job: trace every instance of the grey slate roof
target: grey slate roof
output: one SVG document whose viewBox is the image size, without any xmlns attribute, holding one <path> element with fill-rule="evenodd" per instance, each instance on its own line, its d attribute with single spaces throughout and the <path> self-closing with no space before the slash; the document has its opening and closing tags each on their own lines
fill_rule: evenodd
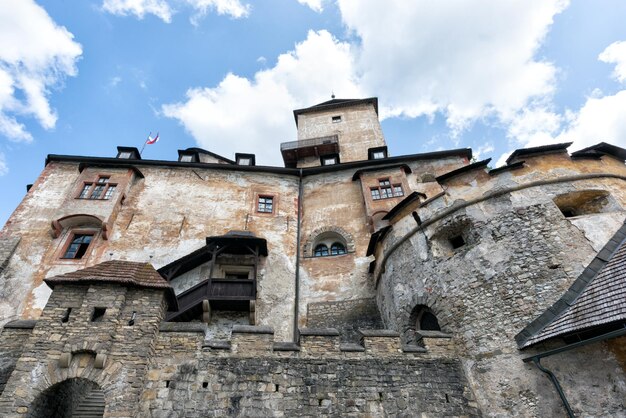
<svg viewBox="0 0 626 418">
<path fill-rule="evenodd" d="M 519 348 L 524 348 L 540 342 L 574 332 L 613 322 L 626 320 L 626 220 L 621 227 L 575 281 L 567 292 L 551 307 L 531 323 L 515 337 Z"/>
</svg>

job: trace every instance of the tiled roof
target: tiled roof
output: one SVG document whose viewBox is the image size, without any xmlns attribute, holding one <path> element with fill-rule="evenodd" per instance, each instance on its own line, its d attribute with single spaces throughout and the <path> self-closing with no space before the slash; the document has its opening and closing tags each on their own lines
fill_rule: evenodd
<svg viewBox="0 0 626 418">
<path fill-rule="evenodd" d="M 155 270 L 151 264 L 143 262 L 136 262 L 116 260 L 111 260 L 83 269 L 53 277 L 44 279 L 45 282 L 52 288 L 58 284 L 97 283 L 117 283 L 129 286 L 158 289 L 172 289 L 167 281 Z"/>
<path fill-rule="evenodd" d="M 521 349 L 542 341 L 578 331 L 613 322 L 626 320 L 626 221 L 622 226 L 560 299 L 516 336 L 516 341 Z"/>
</svg>

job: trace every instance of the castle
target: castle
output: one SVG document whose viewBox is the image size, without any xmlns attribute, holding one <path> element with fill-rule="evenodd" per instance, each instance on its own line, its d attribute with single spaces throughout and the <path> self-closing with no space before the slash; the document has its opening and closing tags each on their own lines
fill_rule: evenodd
<svg viewBox="0 0 626 418">
<path fill-rule="evenodd" d="M 119 146 L 116 158 L 48 155 L 44 169 L 0 232 L 0 416 L 194 417 L 199 416 L 495 416 L 626 416 L 626 150 L 604 143 L 569 153 L 567 143 L 515 150 L 502 168 L 489 168 L 489 160 L 473 161 L 471 148 L 390 157 L 378 119 L 378 99 L 334 99 L 294 112 L 298 140 L 280 145 L 285 167 L 256 166 L 254 154 L 236 154 L 233 160 L 199 148 L 180 150 L 176 161 L 144 160 L 136 148 Z"/>
</svg>

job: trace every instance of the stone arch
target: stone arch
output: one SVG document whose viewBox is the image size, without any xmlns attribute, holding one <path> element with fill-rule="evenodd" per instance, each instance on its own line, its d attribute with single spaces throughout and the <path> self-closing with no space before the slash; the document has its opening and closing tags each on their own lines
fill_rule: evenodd
<svg viewBox="0 0 626 418">
<path fill-rule="evenodd" d="M 71 214 L 52 221 L 51 224 L 53 238 L 58 238 L 64 229 L 68 229 L 78 227 L 91 227 L 102 231 L 102 238 L 106 240 L 110 232 L 110 229 L 107 224 L 98 216 L 87 214 Z"/>
<path fill-rule="evenodd" d="M 431 312 L 436 318 L 441 331 L 445 331 L 448 324 L 447 320 L 448 316 L 446 311 L 441 308 L 437 302 L 437 298 L 431 294 L 417 294 L 412 299 L 401 319 L 402 329 L 402 335 L 403 339 L 406 344 L 415 344 L 416 340 L 417 322 L 423 312 Z"/>
<path fill-rule="evenodd" d="M 336 240 L 344 245 L 347 253 L 351 253 L 355 252 L 355 244 L 353 236 L 342 228 L 335 226 L 328 226 L 315 229 L 309 236 L 305 242 L 303 249 L 304 257 L 313 257 L 313 252 L 315 247 L 320 240 L 325 238 L 332 237 L 336 238 Z M 330 239 L 331 242 L 333 239 Z"/>
<path fill-rule="evenodd" d="M 100 386 L 94 381 L 88 379 L 75 377 L 66 379 L 52 385 L 40 393 L 34 400 L 28 410 L 28 418 L 50 418 L 59 416 L 68 417 L 79 415 L 89 405 L 90 416 L 103 416 L 105 407 L 105 397 L 104 392 Z"/>
</svg>

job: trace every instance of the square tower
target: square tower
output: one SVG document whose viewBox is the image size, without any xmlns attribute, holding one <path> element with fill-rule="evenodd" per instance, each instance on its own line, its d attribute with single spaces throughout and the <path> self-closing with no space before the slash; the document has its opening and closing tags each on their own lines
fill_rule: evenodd
<svg viewBox="0 0 626 418">
<path fill-rule="evenodd" d="M 294 110 L 294 116 L 297 127 L 298 140 L 281 144 L 281 150 L 286 167 L 293 167 L 302 168 L 364 160 L 369 158 L 368 150 L 375 148 L 384 148 L 386 144 L 378 118 L 378 98 L 354 99 L 334 99 L 307 108 Z"/>
</svg>

